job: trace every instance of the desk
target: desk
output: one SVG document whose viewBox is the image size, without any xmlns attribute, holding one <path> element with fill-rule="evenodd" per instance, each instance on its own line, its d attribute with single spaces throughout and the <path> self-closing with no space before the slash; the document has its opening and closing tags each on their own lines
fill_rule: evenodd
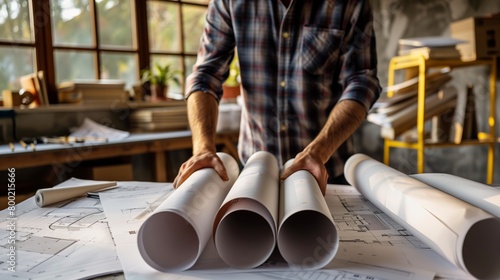
<svg viewBox="0 0 500 280">
<path fill-rule="evenodd" d="M 81 144 L 64 145 L 62 144 L 45 144 L 37 145 L 35 152 L 29 147 L 25 149 L 18 144 L 15 145 L 15 150 L 11 151 L 8 145 L 0 145 L 0 170 L 6 170 L 9 168 L 25 168 L 42 166 L 56 163 L 66 163 L 123 156 L 136 155 L 147 153 L 153 153 L 155 160 L 155 180 L 159 182 L 163 182 L 167 180 L 166 167 L 166 159 L 165 152 L 175 150 L 192 148 L 191 131 L 175 131 L 173 132 L 134 134 L 121 141 L 103 143 Z M 216 137 L 216 145 L 224 145 L 224 150 L 235 158 L 238 158 L 237 151 L 235 144 L 237 142 L 238 132 L 231 131 L 218 133 Z"/>
</svg>

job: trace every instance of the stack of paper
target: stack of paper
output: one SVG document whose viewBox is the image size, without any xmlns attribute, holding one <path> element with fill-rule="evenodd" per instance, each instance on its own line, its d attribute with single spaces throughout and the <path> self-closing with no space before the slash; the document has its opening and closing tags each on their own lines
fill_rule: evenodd
<svg viewBox="0 0 500 280">
<path fill-rule="evenodd" d="M 393 92 L 393 97 L 381 97 L 374 105 L 372 110 L 368 115 L 367 120 L 377 125 L 381 126 L 381 134 L 383 138 L 390 139 L 394 139 L 403 133 L 415 127 L 417 123 L 418 97 L 418 76 L 404 82 L 385 88 L 385 92 Z M 426 75 L 425 88 L 426 88 L 425 107 L 425 120 L 429 119 L 434 116 L 437 116 L 456 106 L 457 96 L 457 90 L 453 87 L 442 88 L 451 78 L 449 74 L 449 68 L 445 68 L 440 71 Z"/>
<path fill-rule="evenodd" d="M 185 102 L 179 103 L 176 102 L 177 106 L 170 106 L 162 108 L 149 108 L 137 109 L 132 112 L 130 116 L 130 124 L 132 131 L 137 132 L 162 131 L 169 131 L 182 129 L 183 130 L 189 127 L 187 115 L 187 108 Z"/>
<path fill-rule="evenodd" d="M 127 102 L 127 93 L 125 89 L 125 82 L 121 80 L 108 80 L 104 79 L 98 80 L 85 80 L 75 80 L 63 82 L 57 85 L 60 102 L 66 103 L 81 102 L 89 104 L 110 104 L 113 102 Z"/>
<path fill-rule="evenodd" d="M 399 40 L 399 55 L 408 55 L 419 54 L 423 55 L 427 59 L 460 59 L 461 55 L 456 46 L 461 43 L 464 43 L 464 41 L 452 38 L 438 36 L 440 37 L 429 37 L 407 38 Z"/>
</svg>

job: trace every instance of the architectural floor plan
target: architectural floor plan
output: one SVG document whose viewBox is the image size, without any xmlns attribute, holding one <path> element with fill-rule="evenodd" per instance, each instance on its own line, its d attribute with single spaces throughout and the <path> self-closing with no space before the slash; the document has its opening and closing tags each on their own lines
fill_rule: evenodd
<svg viewBox="0 0 500 280">
<path fill-rule="evenodd" d="M 58 277 L 65 279 L 72 279 L 111 273 L 122 270 L 116 254 L 115 248 L 102 207 L 98 199 L 85 197 L 68 201 L 44 208 L 39 208 L 32 197 L 17 205 L 15 214 L 16 228 L 16 250 L 17 260 L 15 273 L 8 270 L 8 264 L 4 260 L 0 264 L 0 279 L 54 279 Z M 9 231 L 0 231 L 0 255 L 6 256 L 9 248 L 8 239 Z M 7 211 L 2 211 L 0 218 L 0 228 L 6 228 L 11 218 L 7 216 Z M 69 180 L 62 184 L 66 186 L 82 184 L 83 180 Z"/>
</svg>

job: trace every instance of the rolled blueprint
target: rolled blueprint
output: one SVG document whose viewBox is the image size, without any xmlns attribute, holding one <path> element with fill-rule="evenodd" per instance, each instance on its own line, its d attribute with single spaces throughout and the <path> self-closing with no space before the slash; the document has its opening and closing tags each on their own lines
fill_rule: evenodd
<svg viewBox="0 0 500 280">
<path fill-rule="evenodd" d="M 205 247 L 209 239 L 214 218 L 217 211 L 237 177 L 239 172 L 239 166 L 235 159 L 224 153 L 218 153 L 227 171 L 229 177 L 229 181 L 223 181 L 215 170 L 211 168 L 207 168 L 196 171 L 163 202 L 158 207 L 144 222 L 140 227 L 137 238 L 139 251 L 144 260 L 153 268 L 163 272 L 188 269 L 194 265 Z"/>
<path fill-rule="evenodd" d="M 332 217 L 324 197 L 322 194 L 317 182 L 310 172 L 303 170 L 299 170 L 291 175 L 282 182 L 280 192 L 280 222 L 278 230 L 277 243 L 280 252 L 283 258 L 292 266 L 307 269 L 318 269 L 330 263 L 336 254 L 339 246 L 339 237 Z M 293 158 L 285 164 L 285 169 L 293 162 Z"/>
<path fill-rule="evenodd" d="M 42 207 L 69 199 L 78 197 L 83 196 L 87 194 L 87 192 L 91 192 L 106 189 L 117 186 L 117 182 L 110 182 L 106 183 L 101 183 L 89 185 L 76 186 L 55 188 L 38 189 L 34 196 L 36 204 L 40 207 Z"/>
<path fill-rule="evenodd" d="M 347 181 L 356 188 L 359 192 L 390 217 L 420 239 L 436 252 L 452 263 L 477 278 L 484 279 L 500 279 L 500 220 L 481 209 L 408 176 L 365 155 L 357 154 L 347 160 L 345 167 L 345 173 Z M 453 187 L 460 188 L 459 184 Z"/>
<path fill-rule="evenodd" d="M 500 189 L 496 188 L 470 180 L 449 174 L 428 173 L 426 174 L 421 174 L 409 175 L 412 177 L 442 191 L 447 193 L 482 209 L 499 218 L 500 218 Z"/>
<path fill-rule="evenodd" d="M 268 152 L 260 151 L 252 155 L 248 160 L 243 170 L 225 199 L 216 216 L 214 223 L 214 240 L 217 251 L 224 262 L 233 267 L 240 268 L 254 268 L 265 262 L 274 250 L 276 242 L 276 224 L 278 213 L 279 185 L 279 166 L 276 158 Z"/>
</svg>

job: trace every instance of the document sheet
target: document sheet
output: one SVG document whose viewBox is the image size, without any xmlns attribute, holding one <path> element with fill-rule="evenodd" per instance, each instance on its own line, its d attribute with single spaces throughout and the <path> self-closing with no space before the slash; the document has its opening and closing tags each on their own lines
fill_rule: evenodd
<svg viewBox="0 0 500 280">
<path fill-rule="evenodd" d="M 454 196 L 433 187 L 435 185 L 448 186 L 448 191 L 454 192 L 466 184 L 462 181 L 445 176 L 428 176 L 424 174 L 410 177 L 365 155 L 359 154 L 353 156 L 346 162 L 345 169 L 346 178 L 362 195 L 432 249 L 453 264 L 477 278 L 484 279 L 500 279 L 500 219 L 485 211 Z M 464 189 L 455 192 L 465 198 L 474 196 L 474 192 Z M 424 180 L 433 186 L 423 182 Z"/>
<path fill-rule="evenodd" d="M 0 256 L 0 279 L 78 279 L 85 278 L 122 271 L 122 267 L 118 259 L 105 215 L 99 199 L 85 197 L 81 197 L 56 203 L 41 209 L 35 202 L 35 196 L 16 205 L 15 218 L 9 216 L 7 210 L 0 211 Z M 102 183 L 104 182 L 75 179 L 70 179 L 57 186 L 62 188 Z M 15 246 L 16 263 L 15 272 L 9 271 L 8 255 L 10 246 Z M 9 244 L 9 236 L 10 232 L 6 230 L 13 222 L 15 226 L 15 244 Z"/>
<path fill-rule="evenodd" d="M 366 202 L 358 192 L 349 186 L 328 186 L 326 199 L 329 209 L 342 214 L 343 218 L 332 216 L 343 225 L 339 228 L 340 242 L 337 256 L 322 269 L 308 269 L 307 267 L 291 266 L 275 251 L 262 265 L 251 269 L 233 268 L 223 261 L 216 250 L 212 237 L 195 264 L 188 270 L 162 272 L 150 266 L 141 256 L 137 243 L 137 232 L 147 216 L 154 212 L 159 203 L 175 193 L 170 184 L 163 185 L 151 183 L 131 182 L 119 182 L 119 189 L 108 192 L 100 193 L 101 199 L 116 246 L 126 279 L 278 279 L 335 279 L 339 280 L 420 279 L 433 279 L 439 269 L 439 275 L 451 277 L 455 279 L 473 279 L 423 245 L 419 247 L 419 241 L 386 216 L 381 216 L 381 211 Z M 376 225 L 372 229 L 354 222 L 353 217 L 365 217 Z M 138 188 L 140 184 L 149 185 L 149 188 Z M 374 218 L 369 219 L 369 212 Z"/>
</svg>

